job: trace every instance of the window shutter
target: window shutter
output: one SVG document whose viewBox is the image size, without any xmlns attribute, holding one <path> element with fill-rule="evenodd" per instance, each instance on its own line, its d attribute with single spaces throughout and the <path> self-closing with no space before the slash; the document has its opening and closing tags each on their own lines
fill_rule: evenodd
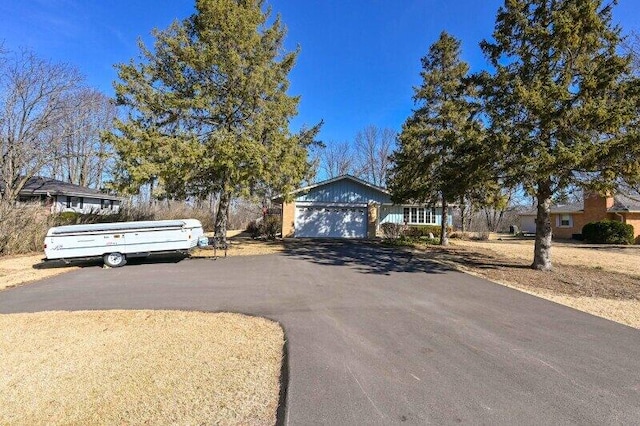
<svg viewBox="0 0 640 426">
<path fill-rule="evenodd" d="M 71 208 L 71 198 L 70 196 L 66 196 L 66 206 L 67 208 Z"/>
</svg>

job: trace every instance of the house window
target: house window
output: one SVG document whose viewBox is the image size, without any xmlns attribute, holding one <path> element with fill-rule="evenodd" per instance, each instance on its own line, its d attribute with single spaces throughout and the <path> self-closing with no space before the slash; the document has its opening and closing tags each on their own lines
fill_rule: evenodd
<svg viewBox="0 0 640 426">
<path fill-rule="evenodd" d="M 432 224 L 436 223 L 436 217 L 435 208 L 411 207 L 405 207 L 403 210 L 403 219 L 405 223 L 412 224 Z"/>
<path fill-rule="evenodd" d="M 67 196 L 67 208 L 78 208 L 82 209 L 84 204 L 84 198 L 82 197 L 73 197 Z"/>
<path fill-rule="evenodd" d="M 107 209 L 112 210 L 113 208 L 113 201 L 111 200 L 101 200 L 101 208 L 103 209 Z"/>
<path fill-rule="evenodd" d="M 560 214 L 558 218 L 558 227 L 562 227 L 569 228 L 573 226 L 572 215 L 568 214 Z"/>
<path fill-rule="evenodd" d="M 427 213 L 426 218 L 426 222 L 424 223 L 432 223 L 430 224 L 436 223 L 436 215 L 435 208 L 430 208 L 432 209 L 426 209 Z"/>
</svg>

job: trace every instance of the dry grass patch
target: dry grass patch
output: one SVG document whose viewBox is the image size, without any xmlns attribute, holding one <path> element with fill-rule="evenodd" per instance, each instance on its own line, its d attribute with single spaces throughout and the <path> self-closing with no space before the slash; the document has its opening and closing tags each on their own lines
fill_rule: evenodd
<svg viewBox="0 0 640 426">
<path fill-rule="evenodd" d="M 82 311 L 0 315 L 0 424 L 241 424 L 266 425 L 275 423 L 279 394 L 279 381 L 284 339 L 283 332 L 279 325 L 271 321 L 237 314 L 165 311 Z"/>
<path fill-rule="evenodd" d="M 39 269 L 35 269 L 34 265 L 40 264 L 44 254 L 33 254 L 31 255 L 26 255 L 6 257 L 0 257 L 0 290 L 7 288 L 50 277 L 77 269 L 77 267 L 62 267 Z"/>
<path fill-rule="evenodd" d="M 276 240 L 268 241 L 251 239 L 245 231 L 227 231 L 228 245 L 227 256 L 265 255 L 279 253 L 283 252 L 284 248 L 281 240 Z M 214 251 L 213 249 L 194 249 L 191 257 L 202 258 L 214 257 Z M 219 257 L 224 256 L 224 250 L 216 250 L 215 255 Z M 207 234 L 209 237 L 213 234 Z"/>
<path fill-rule="evenodd" d="M 598 267 L 604 270 L 640 276 L 640 248 L 632 246 L 592 246 L 581 244 L 554 242 L 552 249 L 552 256 L 554 264 L 560 264 L 565 265 Z M 452 245 L 469 248 L 475 250 L 491 250 L 497 255 L 509 259 L 516 259 L 531 262 L 533 258 L 534 240 L 492 241 L 474 241 L 452 240 Z"/>
<path fill-rule="evenodd" d="M 449 264 L 465 271 L 520 290 L 599 316 L 638 328 L 640 328 L 640 275 L 616 272 L 610 266 L 606 268 L 588 260 L 578 264 L 564 264 L 563 259 L 575 255 L 576 250 L 586 251 L 586 256 L 596 256 L 587 249 L 568 247 L 563 256 L 558 254 L 566 247 L 553 247 L 554 270 L 550 272 L 533 271 L 529 266 L 533 255 L 533 247 L 527 244 L 492 242 L 456 242 L 449 247 L 429 246 L 419 248 L 427 257 Z M 526 258 L 523 250 L 517 250 L 513 247 L 521 247 L 527 250 Z"/>
</svg>

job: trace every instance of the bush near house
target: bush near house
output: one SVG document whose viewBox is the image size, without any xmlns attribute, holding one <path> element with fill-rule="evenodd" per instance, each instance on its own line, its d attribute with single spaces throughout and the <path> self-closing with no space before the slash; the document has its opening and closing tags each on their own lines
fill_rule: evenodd
<svg viewBox="0 0 640 426">
<path fill-rule="evenodd" d="M 434 238 L 439 238 L 441 233 L 441 229 L 440 225 L 411 225 L 404 231 L 404 235 L 408 237 L 427 237 L 432 233 Z M 453 228 L 449 226 L 447 228 L 447 233 L 451 233 Z"/>
<path fill-rule="evenodd" d="M 634 244 L 634 230 L 632 225 L 623 223 L 618 221 L 608 220 L 603 220 L 601 221 L 591 222 L 585 225 L 582 230 L 582 233 L 584 240 L 590 243 L 601 244 Z"/>
<path fill-rule="evenodd" d="M 251 238 L 256 239 L 264 236 L 267 239 L 271 240 L 275 239 L 278 234 L 281 230 L 281 217 L 277 215 L 267 215 L 264 219 L 260 220 L 255 220 L 249 223 L 247 227 L 247 232 L 250 232 Z"/>
<path fill-rule="evenodd" d="M 267 238 L 268 239 L 275 239 L 277 235 L 281 230 L 281 219 L 279 216 L 271 215 L 267 215 L 264 219 L 262 223 L 263 227 L 263 231 Z"/>
<path fill-rule="evenodd" d="M 393 223 L 382 223 L 381 228 L 382 232 L 385 239 L 396 239 L 400 237 L 402 233 L 403 226 L 399 224 Z"/>
</svg>

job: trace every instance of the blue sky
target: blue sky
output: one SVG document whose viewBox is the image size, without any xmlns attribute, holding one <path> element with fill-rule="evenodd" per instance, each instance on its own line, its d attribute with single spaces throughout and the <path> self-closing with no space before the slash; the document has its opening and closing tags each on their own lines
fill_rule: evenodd
<svg viewBox="0 0 640 426">
<path fill-rule="evenodd" d="M 500 0 L 305 0 L 267 0 L 275 13 L 280 13 L 288 29 L 287 48 L 292 49 L 299 45 L 301 50 L 297 65 L 290 76 L 292 94 L 301 95 L 300 113 L 291 124 L 295 130 L 305 123 L 311 125 L 324 118 L 325 122 L 320 138 L 328 142 L 351 140 L 359 130 L 370 124 L 398 130 L 412 109 L 412 86 L 419 84 L 420 59 L 442 30 L 446 30 L 463 41 L 463 57 L 476 71 L 487 66 L 478 46 L 479 41 L 491 35 Z M 0 12 L 3 22 L 0 28 L 0 38 L 6 48 L 29 47 L 41 56 L 75 65 L 86 77 L 87 83 L 110 95 L 116 74 L 113 65 L 137 56 L 136 40 L 141 36 L 149 45 L 151 28 L 166 28 L 173 20 L 187 18 L 194 10 L 194 0 L 0 0 Z M 640 30 L 640 14 L 637 0 L 621 0 L 615 11 L 615 20 L 626 30 Z"/>
</svg>

